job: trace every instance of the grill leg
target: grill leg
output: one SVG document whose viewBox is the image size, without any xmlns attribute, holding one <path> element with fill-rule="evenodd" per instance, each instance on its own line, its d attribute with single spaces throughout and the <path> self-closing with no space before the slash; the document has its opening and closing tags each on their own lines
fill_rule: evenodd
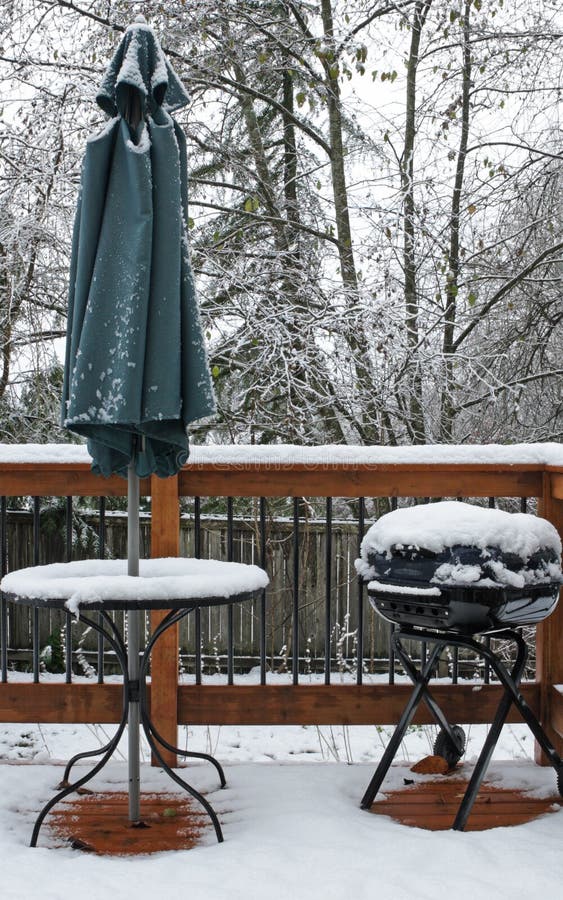
<svg viewBox="0 0 563 900">
<path fill-rule="evenodd" d="M 458 742 L 443 714 L 427 687 L 433 665 L 443 647 L 450 645 L 456 648 L 465 647 L 480 655 L 494 671 L 504 688 L 504 692 L 453 824 L 453 830 L 463 831 L 466 824 L 510 708 L 513 703 L 549 759 L 558 776 L 558 786 L 562 794 L 563 774 L 563 761 L 549 740 L 539 721 L 526 702 L 519 689 L 528 654 L 526 643 L 518 632 L 508 629 L 496 635 L 515 641 L 517 649 L 517 658 L 510 672 L 486 644 L 455 633 L 444 633 L 420 675 L 400 642 L 400 637 L 436 643 L 438 639 L 437 633 L 412 629 L 404 626 L 393 637 L 394 646 L 410 678 L 416 685 L 395 731 L 361 803 L 362 808 L 369 808 L 373 802 L 408 726 L 420 701 L 424 700 L 434 717 L 457 747 Z"/>
<path fill-rule="evenodd" d="M 423 693 L 423 699 L 440 728 L 446 733 L 452 744 L 459 751 L 460 757 L 464 752 L 464 742 L 460 742 L 452 727 L 428 688 Z M 415 684 L 419 676 L 415 666 L 400 642 L 399 637 L 394 641 L 396 651 L 400 658 L 406 672 Z M 440 653 L 444 644 L 442 643 L 440 649 Z"/>
<path fill-rule="evenodd" d="M 434 665 L 446 643 L 442 642 L 435 645 L 421 673 L 414 670 L 414 678 L 415 686 L 412 693 L 373 777 L 370 782 L 360 804 L 362 809 L 369 809 L 372 804 L 403 739 L 405 733 L 413 718 L 417 708 L 427 691 L 427 686 L 431 676 Z"/>
<path fill-rule="evenodd" d="M 512 701 L 542 748 L 559 776 L 562 770 L 562 760 L 549 740 L 542 726 L 522 695 L 519 690 L 520 677 L 514 677 L 506 671 L 503 665 L 493 655 L 490 662 L 499 679 L 511 696 Z M 521 635 L 513 631 L 511 635 L 517 644 L 520 652 L 520 645 L 524 644 L 524 651 L 527 657 L 527 649 Z"/>
<path fill-rule="evenodd" d="M 452 826 L 453 830 L 463 831 L 475 801 L 495 747 L 513 701 L 512 690 L 518 695 L 517 687 L 523 674 L 527 658 L 527 649 L 524 641 L 516 634 L 518 650 L 517 659 L 510 674 L 500 665 L 490 650 L 483 645 L 481 652 L 484 658 L 490 662 L 505 687 L 505 692 L 501 700 L 468 785 Z"/>
</svg>

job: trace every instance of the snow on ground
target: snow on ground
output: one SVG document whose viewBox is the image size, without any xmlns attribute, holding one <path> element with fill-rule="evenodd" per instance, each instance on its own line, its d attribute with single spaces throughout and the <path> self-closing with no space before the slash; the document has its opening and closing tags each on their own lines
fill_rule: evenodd
<svg viewBox="0 0 563 900">
<path fill-rule="evenodd" d="M 193 900 L 246 900 L 253 897 L 336 900 L 348 895 L 363 900 L 435 900 L 439 896 L 455 896 L 457 900 L 494 897 L 498 900 L 519 900 L 559 896 L 563 875 L 563 810 L 525 825 L 474 833 L 430 832 L 411 828 L 359 810 L 359 802 L 390 730 L 371 727 L 224 727 L 180 729 L 180 743 L 188 736 L 190 749 L 212 750 L 226 766 L 227 789 L 217 791 L 215 770 L 199 761 L 189 767 L 194 785 L 207 791 L 224 824 L 225 842 L 217 845 L 211 832 L 197 849 L 135 858 L 101 858 L 68 849 L 50 848 L 43 832 L 37 849 L 27 847 L 35 815 L 61 777 L 61 761 L 78 750 L 103 742 L 105 729 L 91 726 L 0 725 L 0 850 L 2 857 L 1 894 L 7 900 L 66 900 L 73 897 L 149 900 L 155 897 L 184 895 Z M 531 763 L 532 740 L 524 725 L 505 728 L 487 779 L 508 786 L 526 786 L 543 796 L 556 794 L 554 772 Z M 411 763 L 429 752 L 435 733 L 433 728 L 415 728 L 407 735 L 400 764 L 393 766 L 384 787 L 400 787 Z M 125 789 L 126 763 L 117 759 L 92 783 L 99 788 Z M 142 769 L 143 789 L 174 789 L 171 782 L 145 762 Z M 474 759 L 484 737 L 485 726 L 471 726 L 466 760 Z"/>
</svg>

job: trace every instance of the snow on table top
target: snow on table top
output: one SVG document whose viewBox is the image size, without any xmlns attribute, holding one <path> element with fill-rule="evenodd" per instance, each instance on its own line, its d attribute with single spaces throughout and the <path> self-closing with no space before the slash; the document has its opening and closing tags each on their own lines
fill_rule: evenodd
<svg viewBox="0 0 563 900">
<path fill-rule="evenodd" d="M 306 447 L 288 444 L 272 445 L 191 445 L 189 463 L 233 465 L 256 464 L 293 464 L 316 465 L 339 464 L 363 465 L 384 464 L 487 464 L 510 465 L 529 464 L 563 466 L 563 445 L 556 443 L 541 443 L 537 444 L 433 445 L 392 447 L 388 446 L 323 445 Z M 91 463 L 91 458 L 84 444 L 0 444 L 0 463 Z"/>
<path fill-rule="evenodd" d="M 142 600 L 167 601 L 186 599 L 227 598 L 237 594 L 259 590 L 267 586 L 269 579 L 265 572 L 257 566 L 239 563 L 200 559 L 174 558 L 141 560 L 139 577 L 127 576 L 127 560 L 90 560 L 31 567 L 15 571 L 5 576 L 0 584 L 2 590 L 20 597 L 38 600 L 66 600 L 65 606 L 72 612 L 77 613 L 80 606 L 108 601 L 123 603 Z"/>
<path fill-rule="evenodd" d="M 524 562 L 541 548 L 552 549 L 556 554 L 561 555 L 561 541 L 555 527 L 545 519 L 527 513 L 510 513 L 496 509 L 490 509 L 456 501 L 442 501 L 397 509 L 382 516 L 368 531 L 362 540 L 361 555 L 366 560 L 369 550 L 387 554 L 395 546 L 409 546 L 421 548 L 437 553 L 455 545 L 470 546 L 482 548 L 494 547 L 506 552 L 518 554 Z"/>
</svg>

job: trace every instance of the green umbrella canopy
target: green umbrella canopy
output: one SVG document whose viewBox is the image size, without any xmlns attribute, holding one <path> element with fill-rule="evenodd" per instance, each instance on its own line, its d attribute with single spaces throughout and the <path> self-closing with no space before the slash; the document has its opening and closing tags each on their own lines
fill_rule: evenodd
<svg viewBox="0 0 563 900">
<path fill-rule="evenodd" d="M 166 59 L 151 27 L 137 23 L 129 27 L 106 73 L 96 100 L 110 118 L 102 132 L 87 141 L 74 230 L 70 273 L 69 310 L 63 403 L 63 425 L 87 439 L 95 473 L 126 475 L 129 462 L 134 459 L 136 473 L 143 478 L 152 473 L 165 477 L 176 473 L 188 457 L 188 423 L 215 412 L 215 403 L 188 254 L 187 231 L 186 137 L 169 112 L 188 103 L 188 95 Z"/>
</svg>

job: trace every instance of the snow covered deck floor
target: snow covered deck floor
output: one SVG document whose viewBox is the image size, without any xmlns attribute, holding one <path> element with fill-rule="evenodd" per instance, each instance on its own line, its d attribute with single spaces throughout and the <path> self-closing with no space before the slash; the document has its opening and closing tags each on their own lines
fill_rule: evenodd
<svg viewBox="0 0 563 900">
<path fill-rule="evenodd" d="M 522 900 L 559 896 L 563 875 L 563 810 L 542 816 L 526 824 L 473 832 L 429 831 L 400 824 L 383 815 L 372 815 L 360 810 L 357 803 L 373 767 L 373 760 L 353 764 L 320 762 L 320 752 L 291 763 L 289 754 L 312 747 L 312 736 L 303 730 L 300 744 L 295 729 L 286 733 L 283 750 L 280 737 L 267 741 L 270 729 L 259 734 L 261 748 L 275 752 L 276 761 L 258 762 L 260 755 L 241 735 L 241 745 L 227 753 L 229 760 L 236 754 L 248 762 L 226 763 L 227 789 L 215 791 L 216 780 L 204 766 L 197 767 L 197 781 L 217 808 L 224 828 L 225 842 L 217 845 L 212 834 L 204 832 L 193 849 L 136 856 L 109 857 L 53 846 L 46 829 L 41 848 L 32 849 L 27 846 L 36 809 L 45 801 L 62 774 L 62 767 L 50 761 L 19 765 L 0 764 L 0 851 L 2 855 L 2 896 L 8 900 L 61 900 L 84 895 L 90 900 L 151 900 L 155 897 L 178 896 L 179 889 L 192 900 L 246 900 L 253 893 L 276 900 L 288 897 L 306 897 L 310 900 L 340 900 L 348 895 L 360 900 L 373 900 L 374 896 L 392 900 L 429 900 L 443 895 L 461 900 L 493 897 L 497 900 Z M 536 797 L 550 798 L 553 791 L 553 773 L 524 760 L 492 763 L 491 778 L 496 786 L 531 792 Z M 113 763 L 105 778 L 95 786 L 103 793 L 123 789 L 124 763 Z M 404 777 L 412 777 L 409 763 L 391 767 L 389 790 L 402 789 Z M 145 765 L 141 774 L 146 790 L 160 790 L 160 772 Z M 423 743 L 415 732 L 410 741 Z M 56 742 L 50 729 L 45 737 Z"/>
<path fill-rule="evenodd" d="M 53 811 L 46 830 L 53 846 L 65 847 L 106 856 L 131 856 L 190 849 L 207 843 L 211 827 L 194 802 L 178 794 L 142 793 L 141 800 L 143 827 L 132 827 L 128 820 L 128 797 L 124 791 L 107 791 L 69 798 Z M 374 803 L 369 812 L 388 817 L 405 826 L 432 831 L 450 830 L 468 781 L 453 775 L 439 776 L 429 781 L 418 781 L 406 771 L 405 780 L 413 783 L 388 793 Z M 495 828 L 521 825 L 558 810 L 563 802 L 556 792 L 550 797 L 538 797 L 522 788 L 494 786 L 484 782 L 464 831 L 483 831 Z"/>
</svg>

